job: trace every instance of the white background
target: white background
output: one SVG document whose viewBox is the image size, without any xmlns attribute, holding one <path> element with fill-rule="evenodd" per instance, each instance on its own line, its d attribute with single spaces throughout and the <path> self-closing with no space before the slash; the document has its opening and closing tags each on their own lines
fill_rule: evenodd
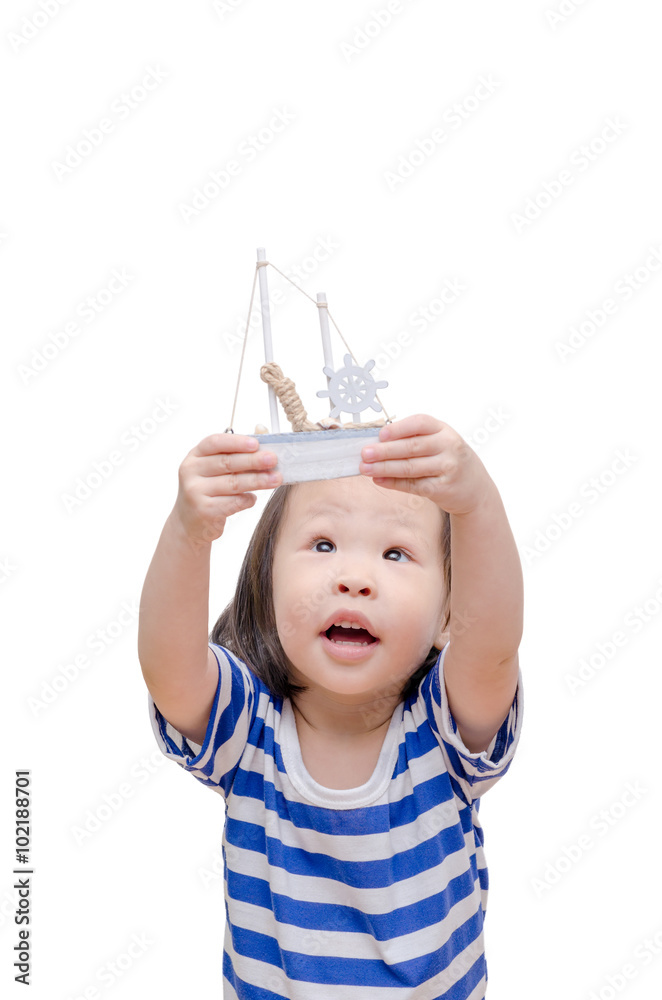
<svg viewBox="0 0 662 1000">
<path fill-rule="evenodd" d="M 662 978 L 662 919 L 659 907 L 659 649 L 662 570 L 659 524 L 659 358 L 662 226 L 658 7 L 645 0 L 458 2 L 419 0 L 392 5 L 389 25 L 373 19 L 386 3 L 235 0 L 226 4 L 115 0 L 5 0 L 2 7 L 0 276 L 2 285 L 3 518 L 0 532 L 3 710 L 9 729 L 2 755 L 0 950 L 3 982 L 13 977 L 13 774 L 19 767 L 33 770 L 32 998 L 221 996 L 224 885 L 219 874 L 223 802 L 157 753 L 136 651 L 136 607 L 147 567 L 176 492 L 178 464 L 199 439 L 228 426 L 258 245 L 310 295 L 326 291 L 333 315 L 356 355 L 377 358 L 390 386 L 379 394 L 391 416 L 431 412 L 472 442 L 501 491 L 522 557 L 527 592 L 521 656 L 527 709 L 516 762 L 481 807 L 491 885 L 486 924 L 490 1000 L 651 998 Z M 271 293 L 282 288 L 286 302 L 271 310 L 277 359 L 296 384 L 313 419 L 325 415 L 316 308 L 269 267 Z M 256 508 L 238 515 L 213 551 L 211 623 L 230 599 L 243 551 L 268 494 L 260 493 Z M 234 428 L 247 433 L 269 418 L 257 332 L 249 342 Z M 240 171 L 193 213 L 183 208 L 233 158 Z M 615 310 L 562 357 L 558 347 L 610 297 Z M 278 112 L 293 119 L 250 159 L 241 150 Z M 104 118 L 113 126 L 94 147 L 82 141 Z M 552 198 L 544 189 L 565 169 L 573 181 Z M 106 303 L 113 270 L 125 273 L 127 285 Z M 455 278 L 464 290 L 442 309 L 440 293 Z M 113 453 L 122 460 L 105 480 L 92 475 Z M 144 936 L 146 948 L 127 961 L 132 935 Z M 88 295 L 102 308 L 89 323 L 82 313 Z M 569 681 L 591 657 L 595 668 L 572 688 Z M 67 503 L 90 477 L 87 497 Z M 408 178 L 388 179 L 409 162 Z M 639 287 L 625 294 L 628 273 Z"/>
</svg>

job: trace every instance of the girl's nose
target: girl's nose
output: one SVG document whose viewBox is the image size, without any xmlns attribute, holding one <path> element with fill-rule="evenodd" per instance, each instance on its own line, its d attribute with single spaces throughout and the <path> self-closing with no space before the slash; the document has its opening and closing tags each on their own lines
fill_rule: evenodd
<svg viewBox="0 0 662 1000">
<path fill-rule="evenodd" d="M 340 593 L 349 593 L 355 595 L 371 596 L 374 588 L 369 585 L 364 578 L 352 577 L 345 575 L 337 582 L 337 588 Z"/>
</svg>

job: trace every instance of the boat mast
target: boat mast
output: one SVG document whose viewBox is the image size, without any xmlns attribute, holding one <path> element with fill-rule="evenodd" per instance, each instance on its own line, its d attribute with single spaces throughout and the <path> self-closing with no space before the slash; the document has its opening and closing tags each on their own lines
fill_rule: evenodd
<svg viewBox="0 0 662 1000">
<path fill-rule="evenodd" d="M 259 279 L 265 363 L 273 362 L 273 355 L 268 288 L 266 271 L 267 267 L 263 265 L 258 268 L 259 274 Z M 268 386 L 271 423 L 271 433 L 279 433 L 279 419 L 276 393 L 272 385 Z M 257 261 L 266 261 L 266 249 L 262 247 L 257 249 Z"/>
<path fill-rule="evenodd" d="M 324 303 L 323 307 L 318 307 L 322 343 L 325 366 L 330 370 L 334 370 L 333 359 L 330 337 L 330 333 L 328 317 L 328 306 L 325 292 L 317 292 L 317 303 Z M 329 413 L 333 408 L 333 402 L 329 396 Z M 327 375 L 327 390 L 331 381 L 330 376 Z"/>
</svg>

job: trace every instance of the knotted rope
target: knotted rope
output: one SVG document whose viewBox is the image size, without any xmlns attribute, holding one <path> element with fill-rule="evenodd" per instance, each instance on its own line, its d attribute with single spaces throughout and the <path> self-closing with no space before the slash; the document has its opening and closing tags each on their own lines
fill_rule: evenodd
<svg viewBox="0 0 662 1000">
<path fill-rule="evenodd" d="M 353 422 L 343 424 L 330 418 L 314 423 L 308 420 L 307 413 L 299 396 L 296 391 L 295 383 L 284 375 L 280 367 L 274 362 L 270 362 L 263 365 L 260 370 L 260 375 L 262 380 L 273 387 L 294 432 L 303 431 L 311 431 L 323 429 L 353 429 L 383 426 L 386 422 L 383 418 L 377 421 L 357 423 Z"/>
</svg>

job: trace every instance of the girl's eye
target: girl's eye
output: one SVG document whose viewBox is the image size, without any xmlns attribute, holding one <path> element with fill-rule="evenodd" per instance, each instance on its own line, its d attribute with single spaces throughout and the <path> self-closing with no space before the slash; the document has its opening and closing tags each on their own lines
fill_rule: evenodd
<svg viewBox="0 0 662 1000">
<path fill-rule="evenodd" d="M 321 551 L 328 552 L 336 547 L 331 542 L 326 539 L 321 538 L 313 541 L 312 546 L 313 550 L 317 551 Z M 317 549 L 317 545 L 323 545 L 328 546 L 331 548 L 321 550 Z"/>
<path fill-rule="evenodd" d="M 324 538 L 318 538 L 312 540 L 310 544 L 311 549 L 318 552 L 329 553 L 335 550 L 335 544 Z M 390 548 L 384 553 L 384 557 L 392 561 L 410 561 L 410 557 L 402 549 L 396 548 Z M 395 558 L 391 557 L 391 553 L 397 553 Z M 324 548 L 319 548 L 319 546 L 324 546 Z"/>
<path fill-rule="evenodd" d="M 385 558 L 387 558 L 391 561 L 402 561 L 398 559 L 390 559 L 390 553 L 397 553 L 402 556 L 408 561 L 410 557 L 401 549 L 397 548 L 393 548 L 388 550 L 384 553 Z"/>
</svg>

